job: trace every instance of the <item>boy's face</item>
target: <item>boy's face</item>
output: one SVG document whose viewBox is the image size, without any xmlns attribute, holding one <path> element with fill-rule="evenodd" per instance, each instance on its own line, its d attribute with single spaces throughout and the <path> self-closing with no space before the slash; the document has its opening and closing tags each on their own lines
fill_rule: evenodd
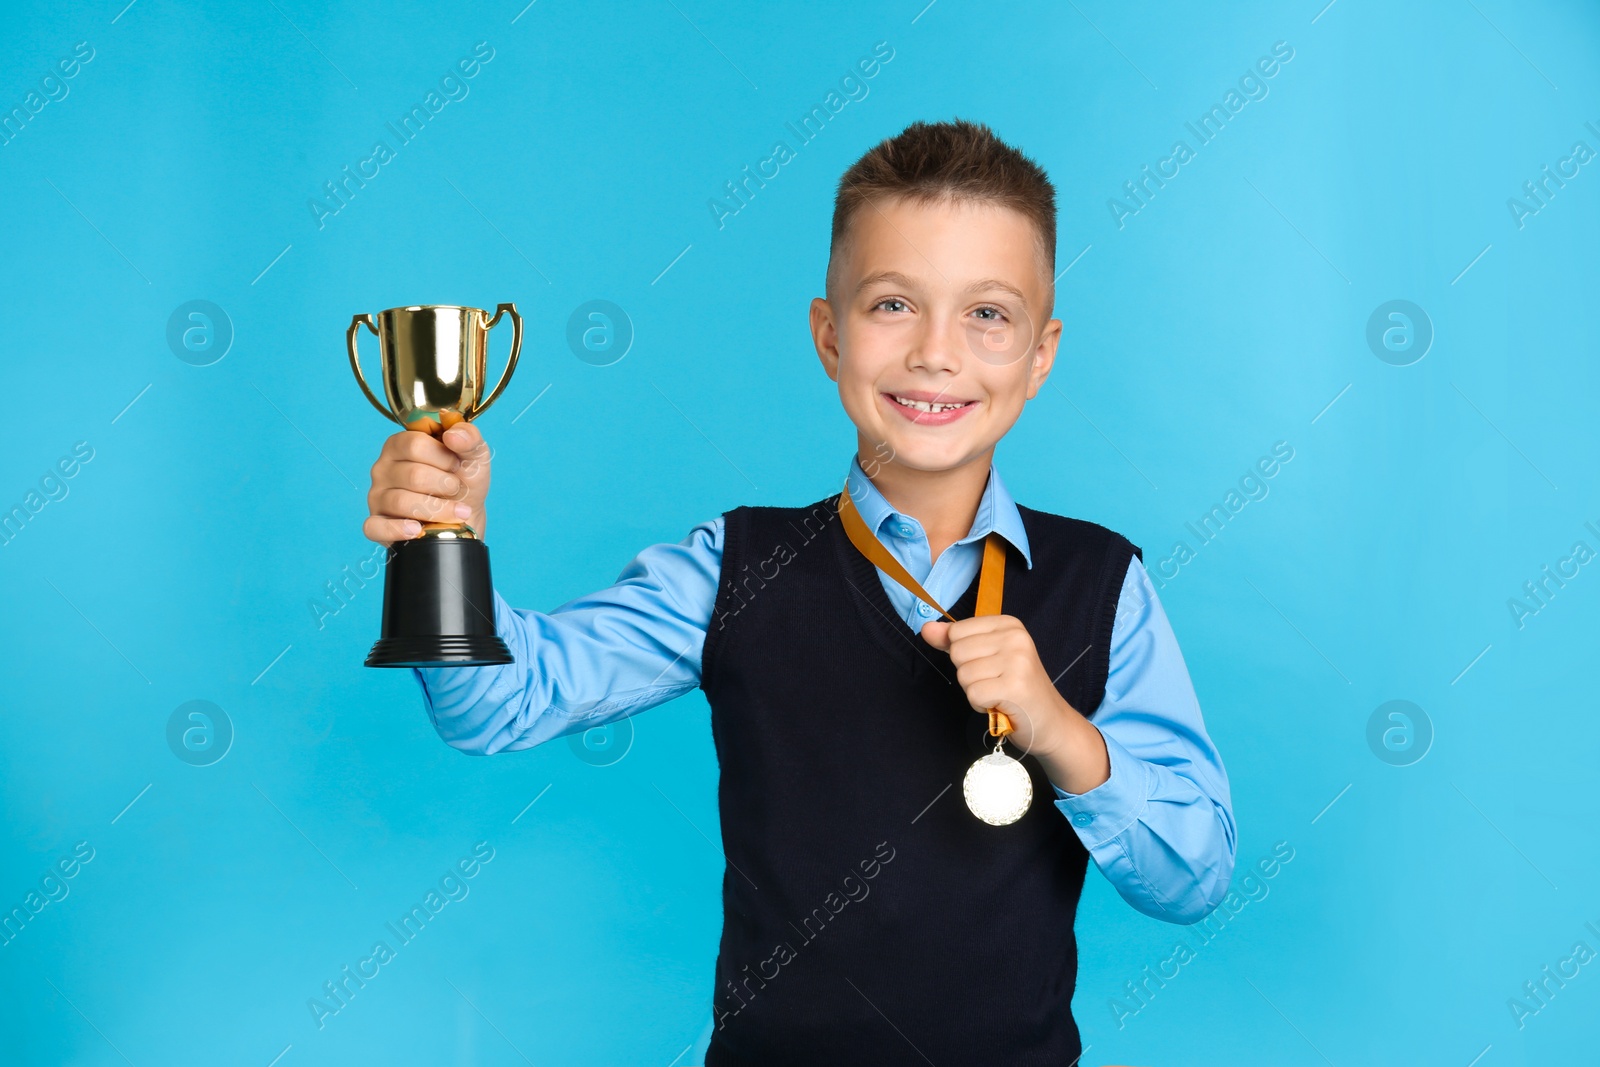
<svg viewBox="0 0 1600 1067">
<path fill-rule="evenodd" d="M 858 431 L 862 455 L 924 471 L 949 470 L 988 457 L 1042 385 L 1052 366 L 1063 323 L 1050 317 L 1051 280 L 1039 249 L 1038 230 L 1025 216 L 1007 207 L 972 201 L 920 203 L 898 198 L 863 207 L 855 216 L 839 263 L 834 264 L 834 292 L 811 303 L 811 327 L 816 348 L 829 377 L 838 383 L 842 404 Z"/>
</svg>

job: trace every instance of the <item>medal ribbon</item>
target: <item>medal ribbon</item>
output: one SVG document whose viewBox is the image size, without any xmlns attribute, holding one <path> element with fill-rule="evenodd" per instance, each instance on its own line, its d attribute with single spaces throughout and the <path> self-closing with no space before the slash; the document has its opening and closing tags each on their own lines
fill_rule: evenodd
<svg viewBox="0 0 1600 1067">
<path fill-rule="evenodd" d="M 958 621 L 932 598 L 870 530 L 854 505 L 847 485 L 839 500 L 839 513 L 849 539 L 864 556 L 898 583 L 950 621 Z M 1001 614 L 1006 553 L 1003 538 L 992 532 L 986 537 L 976 600 L 975 616 Z M 988 711 L 990 735 L 1001 739 L 1014 730 L 1008 716 L 993 707 Z"/>
</svg>

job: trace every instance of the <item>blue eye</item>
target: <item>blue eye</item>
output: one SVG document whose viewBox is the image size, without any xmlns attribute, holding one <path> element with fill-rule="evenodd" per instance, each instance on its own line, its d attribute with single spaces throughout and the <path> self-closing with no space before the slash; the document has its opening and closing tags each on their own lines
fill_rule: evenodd
<svg viewBox="0 0 1600 1067">
<path fill-rule="evenodd" d="M 873 306 L 873 310 L 883 309 L 888 310 L 904 310 L 906 307 L 905 303 L 897 298 L 885 298 Z M 895 308 L 888 308 L 887 305 L 895 305 Z"/>
<path fill-rule="evenodd" d="M 1000 309 L 993 307 L 983 307 L 978 309 L 975 313 L 981 316 L 988 315 L 983 321 L 1002 321 L 1006 318 L 1004 314 Z"/>
</svg>

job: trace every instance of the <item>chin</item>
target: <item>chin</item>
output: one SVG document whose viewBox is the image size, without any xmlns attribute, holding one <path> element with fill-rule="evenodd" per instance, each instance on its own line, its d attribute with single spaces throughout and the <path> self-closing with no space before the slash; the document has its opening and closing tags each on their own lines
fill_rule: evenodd
<svg viewBox="0 0 1600 1067">
<path fill-rule="evenodd" d="M 982 451 L 974 442 L 964 441 L 936 442 L 925 440 L 908 440 L 904 434 L 888 436 L 887 441 L 893 452 L 893 461 L 903 467 L 924 471 L 936 471 L 952 469 L 965 463 L 974 455 Z"/>
</svg>

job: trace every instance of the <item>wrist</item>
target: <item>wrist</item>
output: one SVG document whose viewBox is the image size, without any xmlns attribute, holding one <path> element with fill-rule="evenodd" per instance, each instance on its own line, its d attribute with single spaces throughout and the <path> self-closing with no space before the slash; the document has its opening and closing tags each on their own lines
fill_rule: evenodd
<svg viewBox="0 0 1600 1067">
<path fill-rule="evenodd" d="M 1081 795 L 1105 783 L 1110 778 L 1110 761 L 1104 738 L 1096 727 L 1067 704 L 1067 714 L 1061 717 L 1062 729 L 1054 743 L 1042 751 L 1032 752 L 1049 779 L 1064 792 Z"/>
</svg>

